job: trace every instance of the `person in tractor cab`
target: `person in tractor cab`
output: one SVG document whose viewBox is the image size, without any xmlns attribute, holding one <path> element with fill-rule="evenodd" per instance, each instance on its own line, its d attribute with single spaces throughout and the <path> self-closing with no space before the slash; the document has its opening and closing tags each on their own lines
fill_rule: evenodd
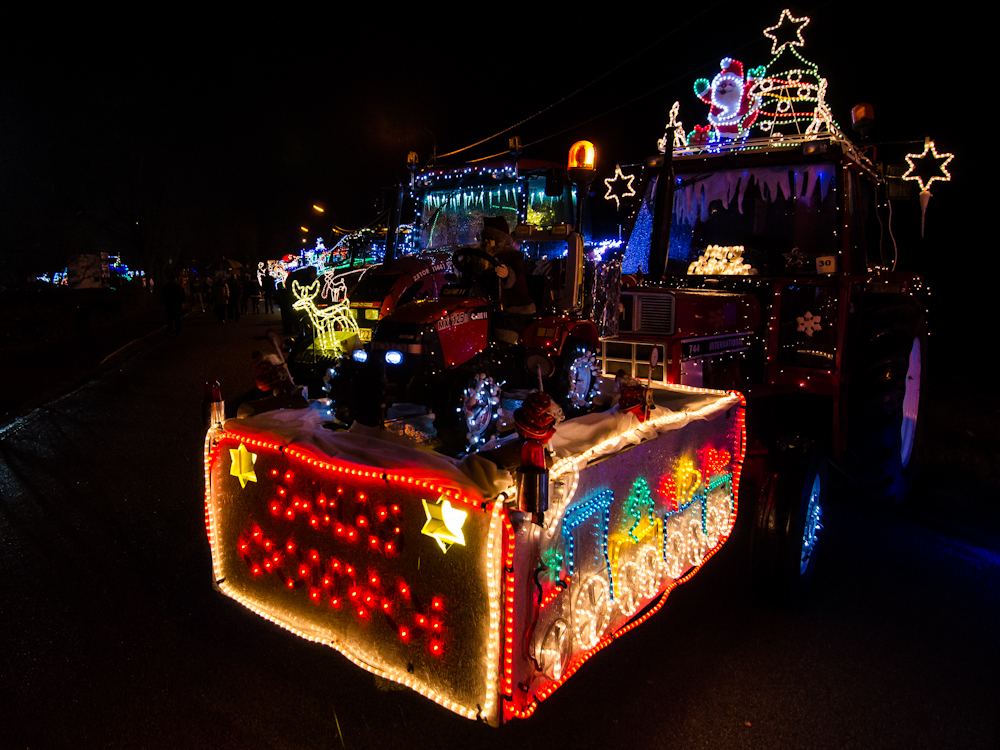
<svg viewBox="0 0 1000 750">
<path fill-rule="evenodd" d="M 492 256 L 496 260 L 495 273 L 500 280 L 500 292 L 501 312 L 497 315 L 494 328 L 496 339 L 504 344 L 516 344 L 522 331 L 527 324 L 530 317 L 536 313 L 536 306 L 529 292 L 524 270 L 524 257 L 511 235 L 508 223 L 501 215 L 496 217 L 484 217 L 480 249 Z"/>
</svg>

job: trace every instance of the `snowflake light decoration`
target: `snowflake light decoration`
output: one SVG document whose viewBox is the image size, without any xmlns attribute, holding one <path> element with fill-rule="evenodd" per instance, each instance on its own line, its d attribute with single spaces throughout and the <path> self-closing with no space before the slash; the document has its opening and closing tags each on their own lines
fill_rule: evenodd
<svg viewBox="0 0 1000 750">
<path fill-rule="evenodd" d="M 807 311 L 803 316 L 796 317 L 797 325 L 797 332 L 805 332 L 808 337 L 812 337 L 815 331 L 822 330 L 820 324 L 821 316 L 814 316 L 811 312 Z"/>
</svg>

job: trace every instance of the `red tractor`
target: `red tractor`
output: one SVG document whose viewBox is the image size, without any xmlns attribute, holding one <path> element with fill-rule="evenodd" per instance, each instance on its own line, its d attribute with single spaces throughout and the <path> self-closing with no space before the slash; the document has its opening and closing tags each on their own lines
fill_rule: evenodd
<svg viewBox="0 0 1000 750">
<path fill-rule="evenodd" d="M 748 454 L 744 481 L 756 487 L 759 499 L 753 542 L 755 578 L 774 593 L 795 595 L 809 583 L 830 465 L 858 496 L 899 503 L 914 479 L 914 449 L 919 431 L 922 360 L 927 338 L 920 276 L 895 270 L 898 251 L 888 225 L 886 173 L 840 133 L 735 143 L 711 150 L 680 149 L 647 159 L 625 258 L 625 269 L 646 268 L 646 279 L 622 290 L 619 334 L 602 342 L 602 368 L 608 375 L 620 370 L 656 382 L 741 391 L 747 397 Z M 660 363 L 650 372 L 650 354 L 655 350 Z"/>
<path fill-rule="evenodd" d="M 454 264 L 462 273 L 462 279 L 445 287 L 437 300 L 420 300 L 400 307 L 381 321 L 373 334 L 370 352 L 356 352 L 349 399 L 355 419 L 364 424 L 379 424 L 391 405 L 414 404 L 433 414 L 438 450 L 456 455 L 478 449 L 497 431 L 500 401 L 505 393 L 514 398 L 541 383 L 569 417 L 589 411 L 599 390 L 598 331 L 592 322 L 581 318 L 578 305 L 582 262 L 582 241 L 578 235 L 569 235 L 568 282 L 564 287 L 567 312 L 553 312 L 519 321 L 520 338 L 516 345 L 498 344 L 493 331 L 504 313 L 500 304 L 494 257 L 473 247 L 455 252 Z M 478 275 L 472 270 L 477 264 L 489 266 L 488 272 Z M 539 309 L 552 309 L 539 299 Z M 502 325 L 512 325 L 509 317 Z"/>
</svg>

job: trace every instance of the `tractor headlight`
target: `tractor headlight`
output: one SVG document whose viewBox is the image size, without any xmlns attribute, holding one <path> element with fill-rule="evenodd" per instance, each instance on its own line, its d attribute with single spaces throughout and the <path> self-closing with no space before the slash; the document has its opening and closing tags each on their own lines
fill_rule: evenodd
<svg viewBox="0 0 1000 750">
<path fill-rule="evenodd" d="M 396 350 L 388 350 L 385 354 L 385 363 L 392 365 L 397 365 L 402 362 L 403 356 L 401 352 Z"/>
<path fill-rule="evenodd" d="M 368 352 L 363 349 L 355 349 L 352 354 L 352 358 L 355 362 L 362 363 L 366 362 L 368 358 Z"/>
<path fill-rule="evenodd" d="M 379 318 L 379 308 L 369 308 L 365 310 L 365 319 L 377 321 Z"/>
</svg>

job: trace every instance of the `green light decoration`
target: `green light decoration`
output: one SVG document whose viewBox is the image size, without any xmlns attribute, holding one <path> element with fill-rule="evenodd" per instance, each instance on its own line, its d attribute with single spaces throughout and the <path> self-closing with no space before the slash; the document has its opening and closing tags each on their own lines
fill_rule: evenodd
<svg viewBox="0 0 1000 750">
<path fill-rule="evenodd" d="M 558 549 L 552 548 L 542 553 L 541 558 L 542 565 L 545 567 L 544 575 L 553 583 L 560 580 L 560 574 L 564 560 L 564 556 Z"/>
<path fill-rule="evenodd" d="M 640 477 L 634 483 L 626 503 L 626 512 L 636 520 L 628 531 L 629 536 L 636 544 L 642 540 L 635 533 L 648 515 L 649 528 L 656 525 L 655 506 L 656 504 L 651 495 L 650 489 L 646 480 Z M 647 527 L 642 536 L 646 536 Z"/>
<path fill-rule="evenodd" d="M 794 127 L 796 133 L 802 132 L 802 125 L 806 125 L 804 133 L 811 134 L 823 131 L 839 132 L 826 101 L 827 80 L 820 76 L 817 66 L 801 55 L 799 49 L 803 47 L 802 30 L 811 22 L 808 17 L 795 18 L 784 8 L 777 24 L 764 30 L 764 36 L 772 40 L 771 60 L 759 69 L 761 76 L 756 91 L 761 97 L 758 127 L 773 138 L 780 138 L 786 135 L 779 130 Z M 795 58 L 791 69 L 775 71 L 776 64 L 787 54 Z M 764 76 L 764 70 L 773 71 Z"/>
</svg>

